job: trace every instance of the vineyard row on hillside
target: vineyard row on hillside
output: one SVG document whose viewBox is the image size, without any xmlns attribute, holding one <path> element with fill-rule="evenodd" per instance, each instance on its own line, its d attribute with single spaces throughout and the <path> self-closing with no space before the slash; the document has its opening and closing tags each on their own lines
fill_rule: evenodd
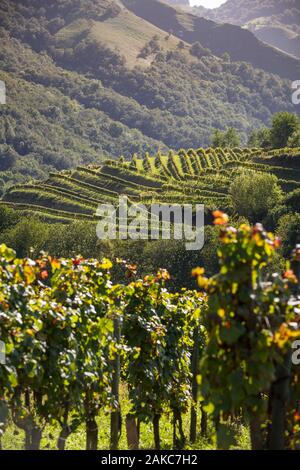
<svg viewBox="0 0 300 470">
<path fill-rule="evenodd" d="M 228 194 L 230 185 L 238 172 L 243 171 L 274 174 L 283 190 L 289 192 L 300 187 L 299 149 L 284 149 L 267 152 L 259 149 L 233 149 L 209 148 L 174 152 L 170 151 L 168 156 L 159 153 L 155 156 L 146 155 L 143 159 L 134 155 L 131 161 L 125 161 L 123 157 L 118 160 L 108 160 L 101 166 L 79 167 L 75 170 L 58 173 L 51 173 L 49 179 L 43 182 L 34 182 L 12 186 L 4 196 L 3 203 L 20 210 L 26 209 L 39 215 L 42 213 L 49 216 L 49 220 L 55 221 L 53 210 L 59 211 L 65 221 L 75 219 L 83 215 L 94 218 L 98 204 L 109 203 L 117 206 L 119 195 L 127 195 L 131 202 L 171 204 L 176 203 L 205 204 L 208 210 L 219 208 L 227 211 L 230 204 Z"/>
</svg>

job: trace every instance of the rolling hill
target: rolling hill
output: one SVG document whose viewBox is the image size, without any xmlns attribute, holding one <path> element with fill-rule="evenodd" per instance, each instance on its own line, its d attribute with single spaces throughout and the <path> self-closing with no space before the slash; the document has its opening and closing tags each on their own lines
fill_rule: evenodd
<svg viewBox="0 0 300 470">
<path fill-rule="evenodd" d="M 268 0 L 229 0 L 218 8 L 211 10 L 200 7 L 195 7 L 191 9 L 193 13 L 197 14 L 221 23 L 229 23 L 241 26 L 254 33 L 257 38 L 266 43 L 300 59 L 300 6 L 299 1 L 295 0 L 274 1 Z"/>
<path fill-rule="evenodd" d="M 46 178 L 50 171 L 69 169 L 91 163 L 100 164 L 105 159 L 122 155 L 127 159 L 133 154 L 165 152 L 169 149 L 208 146 L 214 128 L 236 127 L 244 143 L 251 130 L 268 124 L 273 113 L 280 111 L 292 111 L 290 80 L 254 67 L 250 62 L 241 62 L 221 56 L 224 50 L 231 52 L 230 43 L 238 42 L 235 34 L 245 34 L 238 26 L 229 30 L 226 48 L 221 32 L 228 33 L 215 23 L 182 13 L 167 5 L 155 1 L 124 2 L 107 0 L 43 1 L 10 0 L 3 0 L 0 5 L 0 79 L 7 84 L 7 105 L 0 108 L 0 190 L 2 194 L 12 183 L 23 183 L 28 180 Z M 271 49 L 273 60 L 282 59 L 281 70 L 285 74 L 299 63 Z M 206 38 L 205 46 L 211 46 L 212 50 L 203 49 L 203 54 L 193 55 L 191 43 Z M 152 21 L 150 13 L 163 20 L 168 12 L 168 23 L 159 25 Z M 253 55 L 258 56 L 262 44 L 249 34 L 254 44 Z"/>
<path fill-rule="evenodd" d="M 163 3 L 158 0 L 123 0 L 124 4 L 137 15 L 157 26 L 161 29 L 174 34 L 187 42 L 192 43 L 198 41 L 205 47 L 210 49 L 215 55 L 220 56 L 225 53 L 229 53 L 232 60 L 249 62 L 255 67 L 261 68 L 269 72 L 294 80 L 300 74 L 300 62 L 272 48 L 258 40 L 251 32 L 231 24 L 218 24 L 212 21 L 175 9 L 171 6 Z M 254 8 L 250 5 L 249 9 Z"/>
<path fill-rule="evenodd" d="M 15 185 L 5 195 L 0 204 L 16 209 L 24 214 L 35 213 L 46 221 L 67 223 L 76 220 L 84 220 L 94 222 L 98 221 L 97 208 L 99 204 L 110 203 L 116 206 L 120 195 L 127 195 L 130 203 L 139 202 L 148 205 L 152 203 L 168 204 L 204 204 L 206 208 L 206 223 L 211 222 L 210 211 L 216 209 L 231 210 L 228 189 L 236 173 L 241 169 L 249 171 L 264 172 L 276 175 L 281 186 L 286 193 L 300 188 L 300 149 L 285 149 L 266 152 L 261 150 L 209 148 L 205 150 L 201 148 L 197 149 L 182 150 L 164 155 L 159 153 L 155 155 L 146 154 L 143 158 L 135 156 L 128 163 L 122 158 L 117 161 L 108 159 L 101 165 L 80 166 L 73 170 L 51 173 L 47 180 Z"/>
</svg>

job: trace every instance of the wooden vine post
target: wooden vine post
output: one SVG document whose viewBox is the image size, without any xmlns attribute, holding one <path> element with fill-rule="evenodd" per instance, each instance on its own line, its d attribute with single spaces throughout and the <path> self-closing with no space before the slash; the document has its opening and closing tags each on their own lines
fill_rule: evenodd
<svg viewBox="0 0 300 470">
<path fill-rule="evenodd" d="M 119 397 L 120 375 L 120 356 L 117 352 L 113 362 L 113 372 L 112 393 L 114 404 L 114 409 L 111 414 L 111 423 L 110 446 L 110 450 L 116 450 L 118 449 L 121 424 L 121 419 Z M 114 337 L 117 344 L 119 344 L 121 335 L 120 326 L 120 321 L 118 317 L 114 319 Z"/>
<path fill-rule="evenodd" d="M 197 415 L 198 393 L 198 382 L 197 377 L 199 374 L 199 328 L 198 326 L 194 329 L 193 340 L 194 344 L 193 349 L 191 366 L 192 372 L 192 399 L 193 401 L 191 409 L 190 430 L 190 439 L 191 443 L 195 443 L 197 436 Z"/>
<path fill-rule="evenodd" d="M 139 448 L 139 430 L 138 426 L 137 421 L 134 415 L 128 414 L 126 417 L 126 429 L 127 441 L 128 449 L 131 450 L 138 450 Z"/>
<path fill-rule="evenodd" d="M 271 392 L 271 427 L 269 441 L 269 448 L 272 450 L 284 450 L 285 446 L 286 411 L 287 406 L 290 396 L 290 384 L 292 364 L 292 352 L 290 349 L 285 355 L 283 363 L 278 366 L 277 370 L 276 379 L 272 387 Z M 299 255 L 300 251 L 300 245 L 297 245 L 292 256 L 292 269 L 298 280 L 295 290 L 295 294 L 299 296 L 300 288 L 300 259 Z"/>
<path fill-rule="evenodd" d="M 284 359 L 284 362 L 278 366 L 277 370 L 276 379 L 271 389 L 271 419 L 272 421 L 269 444 L 270 450 L 284 450 L 285 446 L 285 439 L 286 411 L 286 406 L 288 402 L 290 394 L 291 359 L 291 353 L 289 350 Z"/>
</svg>

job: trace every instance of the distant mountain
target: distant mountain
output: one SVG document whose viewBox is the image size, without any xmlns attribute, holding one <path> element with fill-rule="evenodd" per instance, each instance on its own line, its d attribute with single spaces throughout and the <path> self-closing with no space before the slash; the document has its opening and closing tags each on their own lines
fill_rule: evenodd
<svg viewBox="0 0 300 470">
<path fill-rule="evenodd" d="M 229 21 L 234 24 L 245 24 L 255 19 L 264 17 L 267 18 L 273 17 L 290 26 L 299 28 L 299 12 L 300 4 L 299 0 L 228 0 L 218 8 L 206 10 L 210 13 L 212 18 L 224 21 Z M 200 7 L 194 7 L 195 10 Z"/>
<path fill-rule="evenodd" d="M 189 43 L 193 43 L 198 41 L 205 47 L 210 49 L 215 55 L 220 56 L 225 53 L 229 53 L 232 60 L 249 62 L 254 66 L 293 80 L 300 75 L 300 61 L 286 55 L 268 46 L 257 39 L 251 32 L 234 25 L 226 24 L 218 24 L 204 18 L 200 18 L 186 12 L 177 10 L 168 5 L 157 0 L 123 0 L 124 5 L 137 15 L 150 22 L 159 28 L 173 34 Z M 236 0 L 237 3 L 243 3 L 243 1 Z"/>
<path fill-rule="evenodd" d="M 180 6 L 190 6 L 189 0 L 162 0 L 165 1 L 167 3 L 171 4 L 169 5 Z"/>
<path fill-rule="evenodd" d="M 270 0 L 230 0 L 216 9 L 211 10 L 200 7 L 193 7 L 192 12 L 221 23 L 229 23 L 242 26 L 253 32 L 258 38 L 268 44 L 294 56 L 300 58 L 300 0 L 282 0 L 278 1 Z"/>
<path fill-rule="evenodd" d="M 252 129 L 268 124 L 274 111 L 295 111 L 291 101 L 291 84 L 287 77 L 298 70 L 299 62 L 263 45 L 250 33 L 235 26 L 220 26 L 213 22 L 180 12 L 168 5 L 150 0 L 134 2 L 103 0 L 2 0 L 0 4 L 0 77 L 7 85 L 7 105 L 0 107 L 0 191 L 12 182 L 44 177 L 55 169 L 69 169 L 81 164 L 99 162 L 104 158 L 156 152 L 160 150 L 207 146 L 214 128 L 236 127 L 244 140 Z M 281 76 L 266 72 L 268 68 L 279 72 Z M 254 67 L 251 63 L 261 64 L 260 68 Z M 249 48 L 246 39 L 254 46 Z"/>
</svg>

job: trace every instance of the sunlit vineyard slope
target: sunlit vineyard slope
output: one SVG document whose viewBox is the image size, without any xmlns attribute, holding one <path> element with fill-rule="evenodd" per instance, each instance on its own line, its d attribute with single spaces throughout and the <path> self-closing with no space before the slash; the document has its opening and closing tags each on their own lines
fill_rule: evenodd
<svg viewBox="0 0 300 470">
<path fill-rule="evenodd" d="M 198 149 L 180 150 L 176 152 L 170 151 L 168 155 L 157 154 L 140 157 L 135 154 L 129 162 L 122 157 L 118 160 L 106 160 L 102 166 L 79 166 L 74 170 L 68 170 L 51 174 L 47 180 L 15 185 L 8 190 L 1 203 L 26 213 L 35 213 L 48 220 L 67 222 L 76 219 L 96 221 L 96 211 L 99 204 L 104 203 L 118 204 L 119 195 L 127 195 L 130 203 L 134 202 L 170 204 L 203 203 L 209 211 L 217 208 L 227 210 L 229 203 L 228 191 L 235 174 L 241 169 L 251 171 L 271 173 L 277 176 L 279 183 L 286 193 L 300 187 L 300 149 L 283 149 L 268 152 L 256 149 L 241 149 L 202 148 Z"/>
</svg>

